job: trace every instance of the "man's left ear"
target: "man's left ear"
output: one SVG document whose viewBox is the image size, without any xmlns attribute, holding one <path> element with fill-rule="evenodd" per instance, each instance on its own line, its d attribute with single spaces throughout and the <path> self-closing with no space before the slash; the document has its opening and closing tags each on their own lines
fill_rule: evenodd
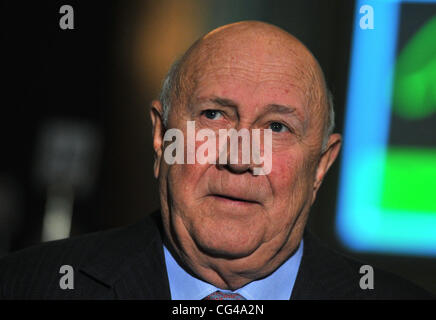
<svg viewBox="0 0 436 320">
<path fill-rule="evenodd" d="M 330 135 L 326 147 L 319 160 L 318 165 L 316 172 L 316 175 L 313 187 L 313 192 L 312 203 L 314 202 L 318 190 L 321 185 L 325 175 L 337 157 L 340 149 L 341 145 L 342 138 L 340 134 L 335 133 Z"/>
</svg>

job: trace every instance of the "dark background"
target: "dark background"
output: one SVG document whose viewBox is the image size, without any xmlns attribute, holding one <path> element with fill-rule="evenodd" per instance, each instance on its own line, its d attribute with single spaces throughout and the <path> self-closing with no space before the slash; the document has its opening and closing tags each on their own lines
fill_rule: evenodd
<svg viewBox="0 0 436 320">
<path fill-rule="evenodd" d="M 301 0 L 297 1 L 226 0 L 104 1 L 3 1 L 0 8 L 1 38 L 1 52 L 0 181 L 0 255 L 39 243 L 41 239 L 42 224 L 49 186 L 38 177 L 38 162 L 41 152 L 41 137 L 47 124 L 57 120 L 92 127 L 99 137 L 97 147 L 90 151 L 90 158 L 95 164 L 90 174 L 94 181 L 75 189 L 71 235 L 75 235 L 128 224 L 138 220 L 158 207 L 157 187 L 152 172 L 151 125 L 148 114 L 150 101 L 157 96 L 161 80 L 173 59 L 185 51 L 198 36 L 220 25 L 246 19 L 262 20 L 282 27 L 302 40 L 319 60 L 335 98 L 336 131 L 342 133 L 354 12 L 354 1 Z M 401 275 L 436 293 L 436 259 L 356 253 L 348 251 L 337 238 L 334 226 L 340 158 L 327 175 L 311 213 L 309 226 L 323 241 L 339 251 Z M 69 3 L 74 9 L 74 30 L 61 30 L 59 26 L 59 7 Z"/>
</svg>

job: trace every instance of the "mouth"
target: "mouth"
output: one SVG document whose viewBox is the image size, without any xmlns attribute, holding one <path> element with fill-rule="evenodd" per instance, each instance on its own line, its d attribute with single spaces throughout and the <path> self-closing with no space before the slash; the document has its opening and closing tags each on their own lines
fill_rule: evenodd
<svg viewBox="0 0 436 320">
<path fill-rule="evenodd" d="M 221 203 L 226 203 L 236 205 L 247 205 L 260 204 L 258 201 L 245 199 L 227 195 L 217 194 L 211 194 L 210 196 L 216 200 L 223 202 Z"/>
</svg>

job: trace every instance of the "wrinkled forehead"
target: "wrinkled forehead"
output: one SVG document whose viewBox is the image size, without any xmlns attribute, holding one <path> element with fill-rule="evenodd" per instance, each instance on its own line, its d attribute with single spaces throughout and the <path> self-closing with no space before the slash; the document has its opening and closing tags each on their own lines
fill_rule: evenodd
<svg viewBox="0 0 436 320">
<path fill-rule="evenodd" d="M 207 94 L 216 94 L 224 92 L 243 95 L 251 94 L 252 97 L 270 99 L 276 98 L 280 100 L 287 99 L 294 104 L 308 112 L 316 104 L 320 89 L 321 82 L 314 62 L 310 54 L 301 53 L 301 48 L 286 47 L 279 44 L 249 43 L 240 43 L 226 42 L 222 44 L 210 43 L 204 45 L 190 57 L 185 66 L 185 83 L 189 83 L 189 95 L 190 99 Z M 213 89 L 221 92 L 208 92 Z M 226 98 L 238 99 L 236 96 Z M 284 103 L 287 101 L 271 101 Z"/>
<path fill-rule="evenodd" d="M 204 70 L 196 76 L 196 83 L 190 96 L 188 108 L 196 105 L 199 101 L 210 100 L 214 98 L 231 101 L 231 105 L 235 106 L 240 116 L 251 117 L 255 118 L 257 114 L 263 113 L 267 106 L 274 104 L 291 106 L 296 109 L 303 119 L 307 119 L 308 103 L 308 99 L 306 95 L 308 91 L 304 81 L 298 76 L 289 73 L 283 72 L 283 68 L 277 66 L 245 64 L 236 66 L 229 63 L 229 65 L 217 68 L 213 67 Z"/>
</svg>

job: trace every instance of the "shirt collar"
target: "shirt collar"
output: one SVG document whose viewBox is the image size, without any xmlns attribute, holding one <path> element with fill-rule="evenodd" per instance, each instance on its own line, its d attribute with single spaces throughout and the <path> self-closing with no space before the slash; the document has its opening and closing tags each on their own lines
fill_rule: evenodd
<svg viewBox="0 0 436 320">
<path fill-rule="evenodd" d="M 303 252 L 303 240 L 301 240 L 299 247 L 296 252 L 277 269 L 271 274 L 265 278 L 253 281 L 235 291 L 223 290 L 192 276 L 181 267 L 173 257 L 167 248 L 164 246 L 165 261 L 168 275 L 172 300 L 200 300 L 212 293 L 219 290 L 225 293 L 238 293 L 248 300 L 289 300 L 291 296 L 292 291 L 299 268 Z"/>
</svg>

